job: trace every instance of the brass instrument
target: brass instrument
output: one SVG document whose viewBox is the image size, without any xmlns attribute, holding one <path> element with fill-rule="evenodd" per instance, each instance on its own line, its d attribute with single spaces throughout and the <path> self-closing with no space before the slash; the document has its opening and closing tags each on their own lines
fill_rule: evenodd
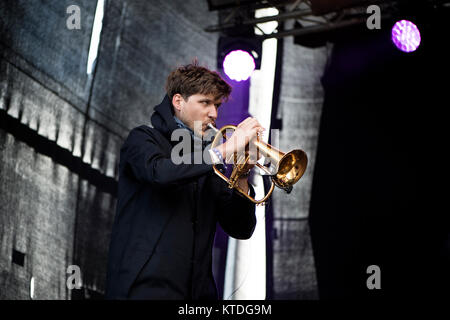
<svg viewBox="0 0 450 320">
<path fill-rule="evenodd" d="M 237 155 L 234 153 L 234 163 L 233 170 L 229 179 L 213 165 L 216 174 L 227 182 L 229 188 L 234 188 L 251 201 L 256 204 L 264 204 L 273 192 L 275 186 L 285 190 L 289 193 L 292 189 L 293 185 L 301 178 L 305 171 L 307 166 L 307 155 L 303 150 L 297 149 L 287 153 L 282 152 L 269 144 L 259 140 L 259 136 L 254 142 L 258 152 L 267 159 L 275 166 L 275 174 L 270 171 L 264 166 L 258 163 L 255 165 L 271 176 L 272 184 L 267 194 L 262 199 L 257 200 L 250 196 L 237 185 L 238 178 L 247 172 L 246 167 L 250 157 L 248 153 L 244 154 L 245 161 L 237 161 Z M 219 130 L 211 124 L 207 125 L 216 132 L 214 139 L 211 145 L 211 149 L 216 147 L 220 143 L 221 136 L 226 140 L 226 130 L 236 130 L 237 127 L 233 125 L 226 125 Z"/>
</svg>

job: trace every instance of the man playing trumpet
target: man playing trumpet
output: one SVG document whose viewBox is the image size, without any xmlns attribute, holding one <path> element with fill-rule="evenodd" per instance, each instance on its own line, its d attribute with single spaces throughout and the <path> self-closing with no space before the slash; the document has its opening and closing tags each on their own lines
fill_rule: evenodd
<svg viewBox="0 0 450 320">
<path fill-rule="evenodd" d="M 215 126 L 219 105 L 229 97 L 232 89 L 218 74 L 195 64 L 176 68 L 168 77 L 166 85 L 167 93 L 161 104 L 155 107 L 151 120 L 152 127 L 143 125 L 132 130 L 121 148 L 119 170 L 118 199 L 109 252 L 106 297 L 110 299 L 219 299 L 212 273 L 212 251 L 217 221 L 230 236 L 239 239 L 250 239 L 256 225 L 255 205 L 232 189 L 214 173 L 212 164 L 220 164 L 245 150 L 263 129 L 256 119 L 248 118 L 241 122 L 228 140 L 212 150 L 204 151 L 205 143 L 201 143 L 200 151 L 195 148 L 183 149 L 183 156 L 192 159 L 198 152 L 202 152 L 201 163 L 173 163 L 173 151 L 176 144 L 172 138 L 175 130 L 183 130 L 193 142 L 205 136 L 209 125 Z M 241 189 L 253 197 L 255 192 L 245 176 L 239 176 L 237 183 Z M 258 157 L 252 152 L 253 162 L 247 165 L 249 170 Z"/>
</svg>

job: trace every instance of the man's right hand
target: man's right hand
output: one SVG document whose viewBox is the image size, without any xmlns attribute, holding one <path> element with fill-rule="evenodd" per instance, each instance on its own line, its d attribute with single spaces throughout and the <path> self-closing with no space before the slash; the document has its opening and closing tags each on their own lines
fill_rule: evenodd
<svg viewBox="0 0 450 320">
<path fill-rule="evenodd" d="M 229 159 L 235 153 L 243 153 L 246 147 L 252 140 L 256 139 L 257 135 L 265 130 L 259 123 L 255 118 L 249 117 L 241 122 L 237 127 L 230 138 L 223 144 L 218 146 L 217 148 L 222 154 L 223 159 Z"/>
</svg>

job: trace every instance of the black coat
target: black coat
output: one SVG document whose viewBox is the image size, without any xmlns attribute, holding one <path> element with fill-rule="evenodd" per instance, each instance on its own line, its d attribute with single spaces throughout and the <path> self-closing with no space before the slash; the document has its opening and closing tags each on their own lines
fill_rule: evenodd
<svg viewBox="0 0 450 320">
<path fill-rule="evenodd" d="M 170 158 L 172 147 L 179 142 L 170 141 L 172 131 L 178 128 L 173 118 L 172 106 L 167 95 L 161 104 L 156 107 L 151 119 L 153 128 L 143 125 L 132 130 L 121 148 L 119 170 L 118 199 L 109 252 L 106 289 L 106 299 L 217 299 L 217 292 L 212 272 L 212 251 L 217 221 L 230 236 L 240 239 L 248 239 L 252 234 L 256 225 L 255 205 L 227 187 L 226 183 L 213 172 L 211 163 L 175 165 Z M 254 189 L 250 186 L 251 195 L 254 196 Z"/>
</svg>

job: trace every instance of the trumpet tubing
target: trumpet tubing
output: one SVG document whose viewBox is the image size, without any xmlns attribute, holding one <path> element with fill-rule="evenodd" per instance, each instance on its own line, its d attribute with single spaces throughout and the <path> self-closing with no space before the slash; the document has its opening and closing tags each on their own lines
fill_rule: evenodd
<svg viewBox="0 0 450 320">
<path fill-rule="evenodd" d="M 251 197 L 244 192 L 237 186 L 236 182 L 241 173 L 239 169 L 242 168 L 243 164 L 236 164 L 233 171 L 231 180 L 229 179 L 213 166 L 215 173 L 227 182 L 230 188 L 235 188 L 244 196 L 256 204 L 261 204 L 265 203 L 272 193 L 275 186 L 290 192 L 294 184 L 298 182 L 306 170 L 308 159 L 306 154 L 303 150 L 297 149 L 291 151 L 287 153 L 283 152 L 269 144 L 257 139 L 253 142 L 258 151 L 275 166 L 275 174 L 271 175 L 272 184 L 269 191 L 261 200 L 257 200 Z M 209 125 L 216 133 L 216 135 L 211 146 L 213 148 L 218 145 L 219 140 L 222 136 L 225 137 L 225 130 L 230 129 L 236 130 L 236 126 L 229 125 L 225 126 L 218 130 L 210 124 Z M 255 165 L 267 172 L 268 172 L 268 169 L 258 163 Z M 244 164 L 248 161 L 248 157 Z"/>
</svg>

